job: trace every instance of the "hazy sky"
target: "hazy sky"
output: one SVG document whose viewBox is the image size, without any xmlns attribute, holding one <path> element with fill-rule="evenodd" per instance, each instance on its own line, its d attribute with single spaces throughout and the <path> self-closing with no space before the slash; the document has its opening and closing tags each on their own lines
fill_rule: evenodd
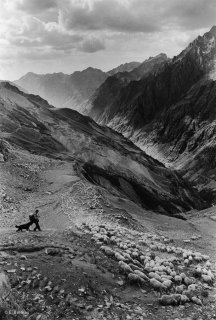
<svg viewBox="0 0 216 320">
<path fill-rule="evenodd" d="M 13 80 L 18 78 L 29 71 L 40 73 L 47 73 L 58 72 L 71 73 L 76 70 L 82 70 L 89 66 L 101 68 L 106 71 L 122 63 L 132 61 L 142 61 L 161 52 L 165 52 L 171 57 L 179 52 L 192 40 L 198 35 L 202 34 L 216 24 L 216 0 L 210 0 L 0 0 L 0 79 L 6 79 Z"/>
</svg>

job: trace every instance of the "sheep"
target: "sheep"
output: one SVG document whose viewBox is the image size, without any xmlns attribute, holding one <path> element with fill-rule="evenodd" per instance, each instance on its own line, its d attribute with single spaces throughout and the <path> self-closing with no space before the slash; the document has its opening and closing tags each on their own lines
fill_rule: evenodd
<svg viewBox="0 0 216 320">
<path fill-rule="evenodd" d="M 169 295 L 163 295 L 159 300 L 159 302 L 163 305 L 176 305 L 180 303 L 181 301 L 181 295 L 179 294 L 173 294 Z"/>
<path fill-rule="evenodd" d="M 187 266 L 189 264 L 189 260 L 188 259 L 184 259 L 184 264 Z"/>
<path fill-rule="evenodd" d="M 192 282 L 192 280 L 190 278 L 186 277 L 184 278 L 184 282 L 187 286 L 191 284 Z"/>
<path fill-rule="evenodd" d="M 132 270 L 138 270 L 142 272 L 143 272 L 143 269 L 138 267 L 138 266 L 132 263 L 129 263 L 129 267 L 130 266 Z"/>
<path fill-rule="evenodd" d="M 190 284 L 188 287 L 188 291 L 193 292 L 195 291 L 197 287 L 196 288 L 196 284 Z"/>
<path fill-rule="evenodd" d="M 160 282 L 162 282 L 162 280 L 160 276 L 156 273 L 152 272 L 150 272 L 149 275 L 150 278 L 153 278 Z"/>
<path fill-rule="evenodd" d="M 144 267 L 142 265 L 138 260 L 134 259 L 134 261 L 132 258 L 132 263 L 136 265 L 141 268 Z"/>
<path fill-rule="evenodd" d="M 151 280 L 150 278 L 150 283 L 151 285 L 154 289 L 155 290 L 160 292 L 160 294 L 162 290 L 166 290 L 166 288 L 162 283 L 157 280 L 153 278 Z"/>
<path fill-rule="evenodd" d="M 131 255 L 131 251 L 132 250 L 129 249 L 125 250 L 125 253 L 129 254 L 130 255 Z"/>
<path fill-rule="evenodd" d="M 164 275 L 161 276 L 162 280 L 164 279 L 165 280 L 172 280 L 172 276 L 162 274 Z"/>
<path fill-rule="evenodd" d="M 186 276 L 185 273 L 181 273 L 180 275 L 183 280 L 187 277 Z"/>
<path fill-rule="evenodd" d="M 167 279 L 168 280 L 164 280 L 162 283 L 166 288 L 167 290 L 171 288 L 172 284 L 172 281 Z M 162 278 L 162 280 L 163 280 L 163 279 Z"/>
<path fill-rule="evenodd" d="M 113 250 L 109 247 L 105 246 L 101 246 L 101 250 L 105 252 L 108 256 L 113 256 L 115 254 Z"/>
<path fill-rule="evenodd" d="M 211 277 L 213 281 L 214 277 L 214 274 L 209 270 L 208 269 L 207 275 Z"/>
<path fill-rule="evenodd" d="M 175 289 L 176 293 L 182 294 L 185 288 L 185 286 L 183 285 L 179 285 L 178 287 L 177 285 Z"/>
<path fill-rule="evenodd" d="M 201 262 L 202 260 L 202 256 L 200 255 L 196 255 L 195 257 L 194 255 L 194 260 L 197 262 Z"/>
<path fill-rule="evenodd" d="M 141 254 L 140 259 L 143 263 L 144 262 L 146 258 L 143 254 L 142 256 Z"/>
<path fill-rule="evenodd" d="M 199 278 L 201 278 L 202 274 L 202 270 L 201 267 L 197 267 L 193 272 L 194 277 Z"/>
<path fill-rule="evenodd" d="M 139 284 L 143 284 L 145 283 L 144 279 L 143 279 L 139 276 L 138 275 L 133 273 L 129 273 L 128 276 L 128 280 L 132 283 Z"/>
<path fill-rule="evenodd" d="M 165 252 L 166 250 L 166 246 L 162 245 L 160 248 L 161 253 L 162 252 Z"/>
<path fill-rule="evenodd" d="M 186 252 L 183 252 L 183 259 L 187 259 L 188 255 Z"/>
<path fill-rule="evenodd" d="M 188 299 L 191 299 L 193 295 L 193 292 L 188 290 L 185 290 L 181 293 L 184 295 L 188 297 Z"/>
<path fill-rule="evenodd" d="M 204 261 L 205 260 L 206 261 L 210 259 L 211 258 L 207 255 L 203 255 L 202 257 Z"/>
<path fill-rule="evenodd" d="M 175 271 L 171 271 L 170 274 L 171 276 L 175 278 L 176 276 L 177 278 L 176 272 Z"/>
<path fill-rule="evenodd" d="M 119 261 L 119 266 L 120 270 L 122 270 L 125 274 L 130 273 L 132 273 L 133 272 L 129 265 L 122 261 Z"/>
<path fill-rule="evenodd" d="M 134 270 L 133 272 L 142 278 L 148 281 L 149 281 L 149 279 L 144 273 L 139 270 Z"/>
<path fill-rule="evenodd" d="M 186 295 L 182 294 L 181 295 L 181 304 L 185 304 L 185 303 L 189 302 L 189 299 Z"/>
<path fill-rule="evenodd" d="M 202 271 L 202 273 L 207 275 L 208 274 L 208 270 L 205 268 L 203 268 Z"/>
<path fill-rule="evenodd" d="M 205 265 L 208 269 L 209 267 L 210 269 L 211 265 L 210 261 L 207 261 Z"/>
<path fill-rule="evenodd" d="M 152 266 L 152 269 L 155 265 L 155 264 L 154 260 L 150 260 L 149 264 L 151 268 Z"/>
<path fill-rule="evenodd" d="M 125 258 L 123 257 L 124 256 L 117 252 L 114 253 L 116 259 L 119 261 L 125 261 Z"/>
<path fill-rule="evenodd" d="M 176 301 L 176 304 L 180 304 L 181 300 L 181 294 L 172 294 L 172 295 Z"/>
<path fill-rule="evenodd" d="M 174 281 L 177 283 L 181 284 L 182 282 L 182 277 L 180 275 L 176 275 L 174 278 Z"/>
<path fill-rule="evenodd" d="M 132 260 L 129 254 L 125 252 L 124 252 L 121 254 L 125 257 L 124 258 L 130 261 Z"/>
<path fill-rule="evenodd" d="M 150 272 L 151 272 L 152 268 L 150 267 L 148 263 L 147 263 L 144 268 L 145 271 Z"/>
<path fill-rule="evenodd" d="M 202 280 L 207 283 L 210 284 L 212 284 L 212 278 L 208 275 L 203 274 L 202 276 Z"/>
<path fill-rule="evenodd" d="M 202 305 L 202 301 L 198 298 L 194 296 L 194 297 L 191 298 L 191 301 L 196 304 L 198 305 Z"/>
</svg>

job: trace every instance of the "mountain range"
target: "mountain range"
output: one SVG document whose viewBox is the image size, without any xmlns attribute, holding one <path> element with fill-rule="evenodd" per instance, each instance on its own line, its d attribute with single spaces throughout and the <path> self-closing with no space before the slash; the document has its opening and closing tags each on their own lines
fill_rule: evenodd
<svg viewBox="0 0 216 320">
<path fill-rule="evenodd" d="M 215 107 L 215 77 L 216 47 L 216 27 L 214 26 L 210 31 L 198 37 L 192 42 L 177 56 L 172 59 L 167 59 L 161 66 L 138 81 L 131 81 L 120 87 L 117 80 L 109 78 L 98 88 L 93 96 L 89 101 L 88 114 L 100 124 L 107 125 L 124 134 L 154 157 L 162 161 L 167 165 L 179 170 L 201 189 L 202 185 L 215 191 L 216 185 L 214 181 L 215 151 L 215 122 L 216 118 Z"/>
<path fill-rule="evenodd" d="M 16 87 L 7 82 L 0 82 L 0 152 L 5 162 L 11 159 L 18 159 L 20 154 L 27 152 L 31 155 L 43 156 L 52 159 L 59 159 L 64 162 L 75 165 L 77 171 L 90 182 L 104 188 L 112 194 L 129 199 L 142 207 L 159 213 L 183 218 L 182 213 L 191 209 L 205 207 L 207 203 L 191 185 L 172 169 L 168 169 L 162 164 L 149 156 L 122 135 L 107 127 L 101 127 L 89 117 L 84 116 L 71 109 L 53 107 L 40 97 L 22 92 Z"/>
<path fill-rule="evenodd" d="M 15 83 L 27 91 L 40 95 L 53 105 L 60 107 L 68 107 L 76 110 L 91 117 L 99 124 L 108 126 L 121 133 L 154 158 L 177 170 L 200 190 L 204 188 L 215 192 L 216 184 L 214 179 L 215 147 L 214 139 L 215 133 L 215 83 L 216 73 L 215 69 L 216 55 L 216 28 L 214 25 L 210 31 L 192 41 L 180 54 L 170 59 L 163 53 L 148 59 L 141 63 L 135 62 L 124 64 L 106 73 L 96 69 L 89 68 L 81 72 L 76 72 L 71 75 L 58 74 L 42 75 L 28 74 Z"/>
<path fill-rule="evenodd" d="M 62 73 L 44 74 L 37 74 L 30 72 L 25 75 L 18 80 L 14 82 L 14 83 L 28 92 L 34 94 L 38 95 L 47 100 L 53 106 L 62 108 L 67 107 L 77 110 L 82 111 L 82 106 L 90 97 L 99 86 L 104 82 L 108 75 L 104 72 L 98 69 L 93 68 L 89 67 L 83 71 L 77 71 L 70 75 Z"/>
<path fill-rule="evenodd" d="M 156 62 L 155 60 L 166 59 L 166 55 L 161 55 L 161 57 L 154 58 L 150 58 L 142 63 L 137 62 L 125 63 L 107 72 L 106 72 L 90 67 L 82 71 L 77 71 L 70 75 L 62 73 L 44 74 L 37 74 L 30 72 L 25 75 L 13 83 L 21 89 L 29 93 L 38 95 L 47 100 L 52 106 L 63 108 L 70 108 L 81 112 L 85 112 L 87 103 L 98 87 L 103 84 L 106 79 L 111 76 L 116 76 L 120 82 L 124 82 L 128 83 L 132 80 L 139 80 L 145 73 L 150 72 Z"/>
</svg>

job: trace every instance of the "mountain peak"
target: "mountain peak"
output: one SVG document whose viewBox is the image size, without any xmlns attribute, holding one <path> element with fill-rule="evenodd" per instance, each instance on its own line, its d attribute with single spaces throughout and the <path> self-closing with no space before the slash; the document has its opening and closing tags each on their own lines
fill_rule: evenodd
<svg viewBox="0 0 216 320">
<path fill-rule="evenodd" d="M 118 67 L 114 68 L 113 69 L 108 71 L 107 73 L 111 76 L 112 76 L 120 72 L 130 72 L 134 69 L 138 67 L 141 63 L 140 62 L 132 61 L 133 62 L 129 62 L 119 65 Z"/>
<path fill-rule="evenodd" d="M 216 25 L 215 25 L 210 29 L 209 33 L 214 34 L 212 35 L 216 35 Z"/>
<path fill-rule="evenodd" d="M 204 74 L 202 75 L 207 75 L 212 72 L 215 68 L 216 54 L 216 26 L 214 26 L 209 30 L 211 31 L 206 32 L 203 36 L 199 36 L 189 44 L 187 48 L 182 51 L 179 55 L 173 58 L 173 62 L 177 63 L 181 61 L 185 61 L 184 58 L 192 60 L 197 63 L 196 64 L 197 68 Z"/>
</svg>

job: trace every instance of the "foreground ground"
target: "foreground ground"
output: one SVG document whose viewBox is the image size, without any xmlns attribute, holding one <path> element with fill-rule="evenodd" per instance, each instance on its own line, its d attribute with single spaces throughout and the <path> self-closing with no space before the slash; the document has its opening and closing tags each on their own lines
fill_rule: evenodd
<svg viewBox="0 0 216 320">
<path fill-rule="evenodd" d="M 216 224 L 214 207 L 203 212 L 190 212 L 188 221 L 181 220 L 156 214 L 152 212 L 145 211 L 128 200 L 108 194 L 104 189 L 93 186 L 78 176 L 73 165 L 65 162 L 34 156 L 26 158 L 22 157 L 16 163 L 12 161 L 0 163 L 1 184 L 0 191 L 0 266 L 7 274 L 10 280 L 12 288 L 11 295 L 16 303 L 8 307 L 5 316 L 2 312 L 2 319 L 48 319 L 52 320 L 59 319 L 129 319 L 164 319 L 216 319 L 216 295 L 214 284 L 208 285 L 204 283 L 200 305 L 189 302 L 183 305 L 169 306 L 161 306 L 158 301 L 158 293 L 147 283 L 138 284 L 130 283 L 126 275 L 121 272 L 117 259 L 106 254 L 101 248 L 104 242 L 92 236 L 103 231 L 106 236 L 111 228 L 114 235 L 120 239 L 122 244 L 132 242 L 135 249 L 141 236 L 155 239 L 155 243 L 165 241 L 166 245 L 184 248 L 194 252 L 198 251 L 202 254 L 209 255 L 213 274 L 216 261 L 216 237 L 215 232 Z M 23 223 L 28 221 L 28 215 L 37 208 L 40 210 L 42 232 L 16 232 L 15 224 Z M 161 252 L 152 244 L 147 243 L 143 250 L 148 254 L 153 254 L 164 259 L 175 256 L 166 252 Z M 193 265 L 182 266 L 182 261 L 174 268 L 180 268 L 189 274 Z M 109 247 L 116 250 L 116 243 L 105 242 Z M 94 230 L 91 226 L 98 226 L 103 229 Z"/>
</svg>

